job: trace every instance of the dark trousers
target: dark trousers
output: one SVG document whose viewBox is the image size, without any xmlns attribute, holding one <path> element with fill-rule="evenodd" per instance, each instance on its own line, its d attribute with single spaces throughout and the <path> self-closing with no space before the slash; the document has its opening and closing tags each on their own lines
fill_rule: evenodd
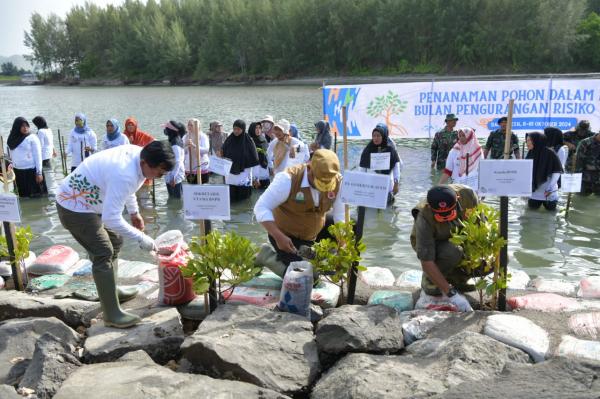
<svg viewBox="0 0 600 399">
<path fill-rule="evenodd" d="M 195 174 L 187 174 L 186 177 L 187 182 L 190 184 L 197 184 L 197 175 Z M 208 184 L 209 182 L 209 174 L 207 173 L 203 174 L 201 174 L 201 180 L 202 184 Z"/>
<path fill-rule="evenodd" d="M 40 184 L 36 182 L 36 168 L 28 169 L 21 169 L 13 168 L 15 175 L 15 184 L 19 197 L 39 197 L 48 195 L 48 191 L 44 172 L 42 170 L 42 175 L 44 178 Z"/>
<path fill-rule="evenodd" d="M 170 185 L 172 184 L 167 183 L 166 186 L 168 193 L 169 198 L 171 198 L 180 199 L 182 195 L 182 183 L 179 183 L 174 186 Z"/>
<path fill-rule="evenodd" d="M 528 204 L 529 208 L 534 209 L 538 209 L 543 205 L 546 209 L 551 211 L 556 209 L 558 201 L 550 201 L 546 200 L 546 201 L 531 199 L 532 198 L 528 199 Z"/>
<path fill-rule="evenodd" d="M 230 195 L 230 201 L 233 202 L 244 200 L 250 197 L 252 193 L 252 187 L 250 186 L 243 186 L 229 185 Z"/>
</svg>

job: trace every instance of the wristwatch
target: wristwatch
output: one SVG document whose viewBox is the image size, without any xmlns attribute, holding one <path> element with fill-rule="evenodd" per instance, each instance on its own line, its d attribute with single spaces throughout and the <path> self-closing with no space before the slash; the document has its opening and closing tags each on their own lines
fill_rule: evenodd
<svg viewBox="0 0 600 399">
<path fill-rule="evenodd" d="M 447 298 L 448 296 L 449 298 L 454 296 L 455 295 L 459 293 L 457 289 L 451 286 L 447 294 Z"/>
</svg>

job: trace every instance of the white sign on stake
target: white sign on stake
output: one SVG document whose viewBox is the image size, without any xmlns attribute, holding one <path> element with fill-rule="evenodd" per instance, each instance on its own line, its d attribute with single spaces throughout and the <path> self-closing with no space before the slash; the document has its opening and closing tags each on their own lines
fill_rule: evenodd
<svg viewBox="0 0 600 399">
<path fill-rule="evenodd" d="M 0 193 L 0 221 L 5 222 L 21 223 L 21 218 L 19 202 L 19 198 L 15 195 L 11 193 Z"/>
<path fill-rule="evenodd" d="M 481 160 L 479 164 L 479 194 L 483 196 L 499 196 L 518 197 L 531 196 L 532 190 L 532 182 L 533 160 L 505 160 Z"/>
<path fill-rule="evenodd" d="M 370 153 L 370 169 L 375 171 L 382 170 L 390 170 L 390 152 L 385 152 L 383 153 Z"/>
<path fill-rule="evenodd" d="M 577 193 L 581 192 L 582 177 L 582 173 L 578 173 L 568 174 L 566 173 L 561 175 L 561 191 L 565 193 Z"/>
<path fill-rule="evenodd" d="M 193 185 L 187 184 L 183 186 L 183 198 L 185 219 L 192 220 L 230 220 L 230 207 L 229 186 L 225 185 Z"/>
<path fill-rule="evenodd" d="M 387 202 L 390 180 L 390 175 L 359 172 L 346 170 L 343 175 L 342 186 L 340 191 L 341 201 L 345 204 L 383 209 L 387 208 Z"/>
<path fill-rule="evenodd" d="M 228 159 L 215 156 L 209 156 L 209 171 L 220 175 L 225 176 L 229 175 L 232 165 L 232 161 L 228 160 Z"/>
</svg>

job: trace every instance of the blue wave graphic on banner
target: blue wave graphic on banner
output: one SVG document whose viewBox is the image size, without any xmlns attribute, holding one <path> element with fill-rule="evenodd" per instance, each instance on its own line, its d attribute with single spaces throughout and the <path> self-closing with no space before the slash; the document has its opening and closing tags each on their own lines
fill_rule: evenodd
<svg viewBox="0 0 600 399">
<path fill-rule="evenodd" d="M 336 88 L 329 88 L 323 88 L 323 102 L 324 118 L 330 125 L 332 134 L 341 137 L 343 133 L 342 107 L 346 105 L 348 114 L 356 105 L 356 101 L 360 92 L 360 87 Z M 350 122 L 347 131 L 348 136 L 355 136 L 359 137 L 360 133 L 355 122 Z"/>
</svg>

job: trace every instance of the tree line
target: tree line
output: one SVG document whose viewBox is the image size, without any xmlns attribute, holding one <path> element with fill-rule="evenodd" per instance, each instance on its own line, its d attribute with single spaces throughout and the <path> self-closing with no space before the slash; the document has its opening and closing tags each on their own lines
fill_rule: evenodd
<svg viewBox="0 0 600 399">
<path fill-rule="evenodd" d="M 72 8 L 66 16 L 32 14 L 24 43 L 32 51 L 30 58 L 46 77 L 116 78 L 128 81 L 167 79 L 186 82 L 191 80 L 276 78 L 312 75 L 354 75 L 427 73 L 450 74 L 576 72 L 598 71 L 600 63 L 600 0 L 240 0 L 148 0 L 145 4 L 136 0 L 127 0 L 121 5 L 102 8 L 90 3 Z"/>
</svg>

